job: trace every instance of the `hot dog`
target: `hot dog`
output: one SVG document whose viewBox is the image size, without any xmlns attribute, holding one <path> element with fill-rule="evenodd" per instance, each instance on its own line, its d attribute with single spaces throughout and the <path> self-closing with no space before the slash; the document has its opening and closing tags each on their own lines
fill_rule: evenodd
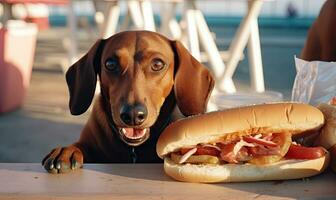
<svg viewBox="0 0 336 200">
<path fill-rule="evenodd" d="M 329 154 L 323 147 L 306 147 L 293 141 L 294 136 L 302 138 L 320 130 L 324 123 L 324 116 L 317 108 L 305 104 L 293 103 L 277 103 L 275 104 L 264 104 L 230 109 L 191 117 L 177 121 L 166 128 L 160 136 L 157 145 L 157 154 L 164 159 L 164 169 L 167 174 L 178 181 L 199 182 L 237 182 L 292 179 L 307 177 L 321 173 L 329 163 Z"/>
</svg>

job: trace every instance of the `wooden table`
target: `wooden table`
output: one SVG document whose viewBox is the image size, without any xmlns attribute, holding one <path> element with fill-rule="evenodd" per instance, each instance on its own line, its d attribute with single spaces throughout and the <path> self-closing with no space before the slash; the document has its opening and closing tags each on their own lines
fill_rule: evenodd
<svg viewBox="0 0 336 200">
<path fill-rule="evenodd" d="M 0 163 L 0 199 L 32 199 L 36 200 L 43 199 L 149 199 L 173 199 L 194 200 L 199 199 L 203 200 L 218 199 L 295 199 L 299 198 L 306 199 L 336 199 L 336 175 L 330 172 L 309 179 L 289 181 L 274 181 L 251 183 L 211 184 L 202 184 L 177 182 L 171 179 L 164 174 L 161 164 L 123 164 L 85 165 L 85 169 L 68 174 L 53 175 L 47 174 L 39 164 L 14 164 Z"/>
</svg>

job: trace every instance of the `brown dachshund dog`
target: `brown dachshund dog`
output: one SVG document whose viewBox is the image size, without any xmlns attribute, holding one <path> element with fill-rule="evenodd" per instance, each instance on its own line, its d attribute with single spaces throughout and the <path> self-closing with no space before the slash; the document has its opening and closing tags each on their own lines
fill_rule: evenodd
<svg viewBox="0 0 336 200">
<path fill-rule="evenodd" d="M 96 97 L 90 117 L 81 134 L 79 141 L 67 147 L 53 149 L 43 160 L 42 164 L 49 173 L 64 173 L 82 167 L 83 162 L 114 163 L 147 162 L 161 162 L 156 153 L 156 142 L 161 132 L 171 120 L 171 115 L 176 105 L 184 116 L 205 113 L 207 102 L 214 85 L 214 81 L 209 71 L 193 57 L 179 41 L 172 41 L 157 33 L 145 31 L 129 31 L 119 33 L 105 40 L 98 40 L 85 55 L 67 70 L 66 78 L 70 94 L 70 101 L 69 106 L 72 114 L 79 115 L 85 112 L 90 105 L 94 96 L 97 76 L 100 78 L 101 94 Z"/>
<path fill-rule="evenodd" d="M 318 17 L 310 28 L 306 42 L 301 54 L 301 58 L 308 61 L 312 61 L 316 60 L 323 61 L 336 61 L 336 0 L 327 0 L 323 6 Z"/>
</svg>

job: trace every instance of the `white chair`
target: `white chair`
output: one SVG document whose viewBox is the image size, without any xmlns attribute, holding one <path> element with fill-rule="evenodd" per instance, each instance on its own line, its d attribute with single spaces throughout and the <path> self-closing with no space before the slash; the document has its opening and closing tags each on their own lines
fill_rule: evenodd
<svg viewBox="0 0 336 200">
<path fill-rule="evenodd" d="M 127 10 L 127 14 L 122 25 L 120 26 L 120 30 L 127 30 L 129 26 L 130 18 L 134 25 L 135 29 L 140 29 L 154 31 L 156 30 L 154 20 L 153 12 L 151 2 L 148 0 L 129 0 L 125 1 L 119 0 L 107 0 L 101 1 L 97 0 L 93 0 L 97 12 L 96 15 L 96 21 L 100 28 L 100 34 L 102 38 L 107 38 L 116 33 L 117 32 L 118 24 L 120 16 L 120 7 L 122 2 L 126 3 Z M 99 5 L 102 4 L 103 6 Z"/>
<path fill-rule="evenodd" d="M 251 90 L 258 92 L 265 92 L 263 73 L 260 45 L 258 24 L 257 20 L 263 1 L 264 0 L 247 0 L 248 6 L 248 10 L 241 23 L 228 50 L 224 52 L 220 52 L 217 47 L 205 19 L 203 14 L 196 4 L 197 0 L 185 0 L 184 2 L 185 6 L 183 11 L 186 24 L 186 28 L 184 34 L 187 35 L 187 41 L 185 42 L 193 56 L 201 61 L 209 61 L 210 66 L 216 77 L 217 81 L 216 87 L 219 91 L 223 91 L 227 93 L 232 93 L 236 92 L 236 88 L 232 80 L 232 77 L 240 59 L 246 46 L 248 47 L 248 55 L 250 63 L 251 81 Z M 200 50 L 200 43 L 204 48 L 205 52 L 203 55 Z M 223 61 L 223 58 L 227 59 L 225 65 Z"/>
</svg>

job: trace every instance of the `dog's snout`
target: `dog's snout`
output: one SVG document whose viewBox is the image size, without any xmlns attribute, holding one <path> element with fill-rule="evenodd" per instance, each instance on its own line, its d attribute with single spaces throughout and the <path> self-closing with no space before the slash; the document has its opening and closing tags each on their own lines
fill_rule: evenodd
<svg viewBox="0 0 336 200">
<path fill-rule="evenodd" d="M 148 112 L 147 113 L 147 109 L 144 105 L 140 104 L 130 105 L 126 104 L 128 105 L 123 105 L 120 110 L 120 117 L 122 121 L 126 124 L 131 126 L 136 125 L 140 125 L 146 120 Z"/>
</svg>

